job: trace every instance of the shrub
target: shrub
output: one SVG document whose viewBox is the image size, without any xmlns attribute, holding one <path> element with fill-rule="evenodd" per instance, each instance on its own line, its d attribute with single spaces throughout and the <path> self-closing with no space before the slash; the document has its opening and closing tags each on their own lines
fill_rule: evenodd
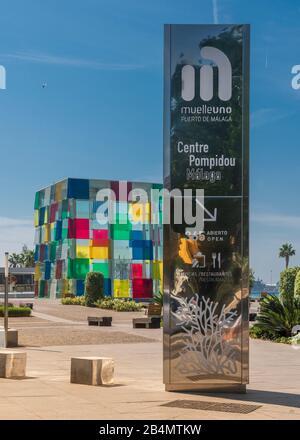
<svg viewBox="0 0 300 440">
<path fill-rule="evenodd" d="M 143 304 L 134 302 L 135 301 L 125 301 L 119 300 L 114 304 L 114 308 L 112 308 L 116 311 L 128 311 L 126 312 L 133 311 L 141 311 L 142 307 L 143 309 Z"/>
<path fill-rule="evenodd" d="M 160 290 L 159 293 L 155 295 L 154 295 L 153 299 L 155 304 L 158 304 L 162 306 L 163 308 L 163 294 Z"/>
<path fill-rule="evenodd" d="M 64 305 L 80 305 L 85 306 L 85 297 L 83 296 L 80 296 L 76 297 L 69 297 L 63 298 L 61 299 L 61 303 Z"/>
<path fill-rule="evenodd" d="M 281 272 L 280 277 L 280 288 L 279 286 L 280 295 L 283 300 L 290 300 L 294 297 L 295 283 L 296 276 L 300 269 L 300 267 L 293 267 L 285 270 Z"/>
<path fill-rule="evenodd" d="M 290 339 L 290 343 L 294 345 L 295 347 L 299 348 L 300 348 L 300 333 L 299 333 L 295 335 L 291 338 Z M 298 346 L 299 344 L 299 347 Z"/>
<path fill-rule="evenodd" d="M 300 270 L 299 270 L 296 275 L 294 287 L 294 294 L 295 296 L 300 298 Z"/>
<path fill-rule="evenodd" d="M 99 308 L 112 310 L 114 305 L 115 301 L 118 301 L 110 298 L 107 298 L 100 300 L 96 302 L 96 306 Z"/>
<path fill-rule="evenodd" d="M 291 337 L 291 333 L 292 329 L 295 325 L 300 324 L 300 299 L 296 297 L 287 300 L 284 298 L 273 295 L 267 295 L 260 303 L 260 311 L 257 316 L 255 328 L 252 332 L 259 331 L 259 330 L 263 333 L 270 339 L 275 339 L 283 337 Z"/>
<path fill-rule="evenodd" d="M 94 304 L 99 308 L 112 310 L 119 311 L 139 311 L 145 306 L 141 303 L 137 303 L 131 300 L 132 301 L 127 301 L 119 299 L 116 299 L 107 298 L 98 301 Z"/>
<path fill-rule="evenodd" d="M 22 306 L 24 307 L 10 306 L 12 307 L 8 307 L 8 316 L 11 317 L 29 317 L 31 314 L 31 308 Z M 2 306 L 0 306 L 0 317 L 4 317 L 4 307 Z"/>
<path fill-rule="evenodd" d="M 104 277 L 102 273 L 96 272 L 89 272 L 86 277 L 85 282 L 85 298 L 86 306 L 91 307 L 95 305 L 96 301 L 103 298 L 104 296 Z"/>
<path fill-rule="evenodd" d="M 291 337 L 287 337 L 283 336 L 279 337 L 274 336 L 274 334 L 262 329 L 256 324 L 254 324 L 250 329 L 249 334 L 250 332 L 250 337 L 254 339 L 261 339 L 279 343 L 292 344 L 293 338 Z"/>
<path fill-rule="evenodd" d="M 259 325 L 255 324 L 254 325 L 250 327 L 249 331 L 250 337 L 252 337 L 254 339 L 273 339 L 273 334 L 261 328 Z"/>
</svg>

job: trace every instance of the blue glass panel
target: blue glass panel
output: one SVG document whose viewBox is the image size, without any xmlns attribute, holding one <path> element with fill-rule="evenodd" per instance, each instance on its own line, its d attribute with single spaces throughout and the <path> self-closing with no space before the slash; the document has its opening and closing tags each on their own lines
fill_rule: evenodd
<svg viewBox="0 0 300 440">
<path fill-rule="evenodd" d="M 83 296 L 84 294 L 84 280 L 76 280 L 76 296 Z"/>
<path fill-rule="evenodd" d="M 89 198 L 89 180 L 87 179 L 68 179 L 68 186 L 67 197 L 70 198 L 83 199 L 88 200 Z"/>
<path fill-rule="evenodd" d="M 57 241 L 62 239 L 62 221 L 58 221 L 56 222 L 55 235 L 55 240 L 57 240 Z"/>
<path fill-rule="evenodd" d="M 104 292 L 105 296 L 111 296 L 111 279 L 104 279 Z"/>
<path fill-rule="evenodd" d="M 51 276 L 51 262 L 49 261 L 45 261 L 45 280 L 49 280 Z"/>
</svg>

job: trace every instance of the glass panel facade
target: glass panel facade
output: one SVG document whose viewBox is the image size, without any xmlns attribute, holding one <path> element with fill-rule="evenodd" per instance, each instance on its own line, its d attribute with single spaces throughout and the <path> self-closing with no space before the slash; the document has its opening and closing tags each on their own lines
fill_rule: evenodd
<svg viewBox="0 0 300 440">
<path fill-rule="evenodd" d="M 138 300 L 149 299 L 162 290 L 162 248 L 161 201 L 153 198 L 154 208 L 151 204 L 151 189 L 162 189 L 159 184 L 122 182 L 122 187 L 117 181 L 78 179 L 66 179 L 36 193 L 34 205 L 35 243 L 35 291 L 37 296 L 43 298 L 59 298 L 70 295 L 79 296 L 84 295 L 84 281 L 87 273 L 91 271 L 103 273 L 105 295 L 117 298 L 130 298 Z M 116 213 L 114 221 L 99 222 L 96 217 L 100 210 L 108 217 L 108 208 L 103 205 L 106 201 L 100 200 L 98 191 L 104 189 L 112 189 L 116 197 L 111 209 Z M 147 193 L 148 201 L 132 200 L 131 191 L 141 189 Z M 150 224 L 152 212 L 157 213 L 160 220 L 157 224 Z"/>
</svg>

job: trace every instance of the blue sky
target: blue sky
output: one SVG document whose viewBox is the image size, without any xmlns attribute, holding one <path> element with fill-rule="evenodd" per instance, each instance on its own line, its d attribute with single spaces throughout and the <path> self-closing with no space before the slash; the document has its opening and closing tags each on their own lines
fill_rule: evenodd
<svg viewBox="0 0 300 440">
<path fill-rule="evenodd" d="M 235 0 L 150 0 L 44 0 L 7 0 L 1 3 L 0 28 L 0 62 L 7 70 L 7 90 L 0 90 L 0 139 L 1 151 L 0 255 L 6 250 L 15 251 L 21 248 L 23 242 L 32 245 L 32 211 L 34 191 L 66 176 L 158 181 L 162 180 L 162 89 L 163 23 L 251 23 L 251 265 L 258 276 L 269 282 L 271 271 L 276 282 L 284 263 L 278 257 L 278 248 L 284 242 L 291 241 L 298 252 L 291 263 L 300 265 L 300 151 L 299 118 L 300 91 L 291 88 L 291 67 L 300 63 L 300 0 L 245 1 Z"/>
</svg>

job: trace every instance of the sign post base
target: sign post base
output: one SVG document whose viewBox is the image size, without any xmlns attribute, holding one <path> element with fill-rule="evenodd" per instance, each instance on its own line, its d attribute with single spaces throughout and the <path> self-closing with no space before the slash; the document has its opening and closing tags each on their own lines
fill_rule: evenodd
<svg viewBox="0 0 300 440">
<path fill-rule="evenodd" d="M 217 383 L 209 384 L 202 384 L 196 383 L 198 384 L 165 384 L 165 390 L 169 392 L 183 391 L 209 393 L 233 393 L 244 394 L 247 392 L 246 388 L 246 384 L 215 384 Z"/>
</svg>

